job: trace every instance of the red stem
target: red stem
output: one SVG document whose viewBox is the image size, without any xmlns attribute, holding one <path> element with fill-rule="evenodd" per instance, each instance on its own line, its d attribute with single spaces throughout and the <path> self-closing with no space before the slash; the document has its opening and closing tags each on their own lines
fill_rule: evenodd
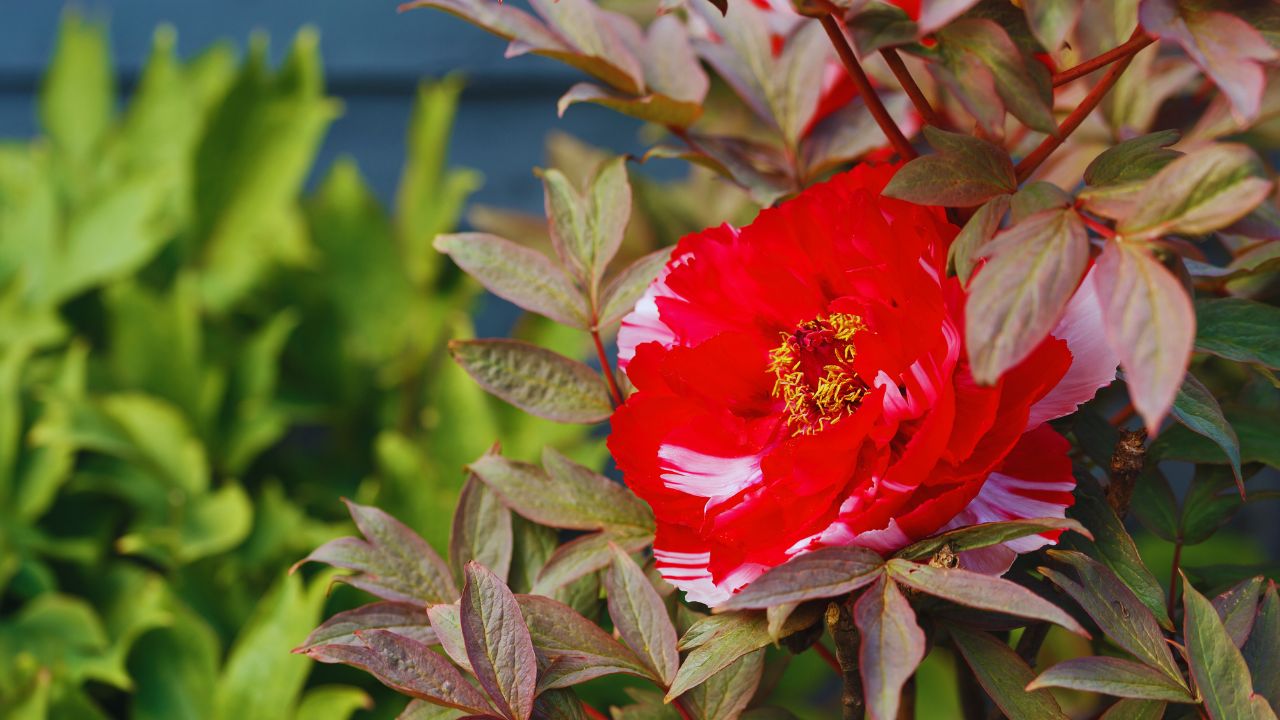
<svg viewBox="0 0 1280 720">
<path fill-rule="evenodd" d="M 672 702 L 672 706 L 677 710 L 683 720 L 693 720 L 692 716 L 684 706 L 681 700 L 678 698 Z"/>
<path fill-rule="evenodd" d="M 838 660 L 830 649 L 827 648 L 821 641 L 814 644 L 814 648 L 820 657 L 833 669 L 838 673 L 843 672 Z"/>
<path fill-rule="evenodd" d="M 586 702 L 581 700 L 581 705 L 586 715 L 594 720 L 607 720 L 609 719 Z"/>
<path fill-rule="evenodd" d="M 601 366 L 601 370 L 607 381 L 613 401 L 616 406 L 621 406 L 625 402 L 610 365 L 607 354 L 601 340 L 600 334 L 598 329 L 593 327 L 590 333 L 594 343 Z"/>
<path fill-rule="evenodd" d="M 1155 37 L 1148 35 L 1139 28 L 1127 42 L 1113 49 L 1053 75 L 1052 80 L 1053 87 L 1058 87 L 1089 74 L 1124 57 L 1133 55 L 1155 41 Z"/>
<path fill-rule="evenodd" d="M 915 81 L 906 65 L 895 48 L 887 47 L 880 51 L 887 64 L 904 91 L 927 124 L 936 127 L 944 127 L 943 118 L 936 112 Z"/>
<path fill-rule="evenodd" d="M 1134 406 L 1131 402 L 1119 410 L 1109 419 L 1109 423 L 1114 426 L 1118 426 L 1126 422 L 1135 415 L 1136 410 Z"/>
<path fill-rule="evenodd" d="M 877 124 L 900 156 L 905 160 L 915 159 L 918 155 L 896 124 L 875 91 L 855 55 L 837 20 L 831 14 L 821 16 L 820 21 L 854 84 Z"/>
<path fill-rule="evenodd" d="M 1059 126 L 1057 134 L 1048 137 L 1016 166 L 1015 171 L 1019 182 L 1025 181 L 1065 140 L 1087 117 L 1094 110 L 1131 62 L 1133 55 L 1130 53 L 1111 66 L 1103 77 L 1084 99 L 1063 121 Z M 1142 31 L 1135 30 L 1135 36 Z"/>
<path fill-rule="evenodd" d="M 1182 540 L 1180 537 L 1176 540 L 1172 563 L 1170 584 L 1167 602 L 1167 612 L 1171 621 L 1173 617 L 1176 604 L 1176 594 L 1180 570 L 1181 555 L 1183 546 Z"/>
<path fill-rule="evenodd" d="M 1113 229 L 1101 222 L 1087 215 L 1081 214 L 1080 216 L 1087 227 L 1093 230 L 1103 237 L 1110 239 L 1115 238 L 1116 234 Z"/>
</svg>

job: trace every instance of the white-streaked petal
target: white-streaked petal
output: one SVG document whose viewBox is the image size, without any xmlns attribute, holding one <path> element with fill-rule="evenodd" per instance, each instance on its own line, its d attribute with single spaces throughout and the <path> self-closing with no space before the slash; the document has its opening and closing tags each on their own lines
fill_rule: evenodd
<svg viewBox="0 0 1280 720">
<path fill-rule="evenodd" d="M 761 468 L 762 455 L 757 454 L 732 457 L 724 457 L 706 454 L 693 449 L 665 443 L 659 450 L 661 477 L 665 487 L 699 497 L 714 498 L 731 496 L 761 481 L 763 476 Z"/>
<path fill-rule="evenodd" d="M 625 372 L 626 366 L 634 355 L 636 347 L 647 342 L 658 342 L 664 347 L 675 345 L 676 339 L 674 332 L 661 320 L 657 303 L 658 297 L 680 298 L 665 282 L 673 269 L 685 263 L 691 254 L 687 253 L 671 260 L 665 265 L 637 303 L 635 309 L 623 318 L 617 337 L 618 357 L 619 367 Z"/>
</svg>

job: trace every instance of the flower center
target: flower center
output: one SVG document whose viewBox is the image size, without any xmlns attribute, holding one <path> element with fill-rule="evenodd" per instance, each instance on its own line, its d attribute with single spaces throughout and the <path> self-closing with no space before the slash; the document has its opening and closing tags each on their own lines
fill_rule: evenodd
<svg viewBox="0 0 1280 720">
<path fill-rule="evenodd" d="M 858 315 L 836 312 L 800 324 L 794 332 L 781 334 L 782 343 L 770 353 L 769 371 L 776 377 L 772 395 L 786 402 L 787 422 L 795 435 L 815 433 L 853 412 L 869 387 L 852 369 L 857 350 L 852 341 L 855 335 L 867 327 Z"/>
</svg>

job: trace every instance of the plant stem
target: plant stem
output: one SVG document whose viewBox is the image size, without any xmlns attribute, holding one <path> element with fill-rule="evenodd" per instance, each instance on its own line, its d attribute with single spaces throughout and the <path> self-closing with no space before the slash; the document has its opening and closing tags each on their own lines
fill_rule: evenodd
<svg viewBox="0 0 1280 720">
<path fill-rule="evenodd" d="M 1169 590 L 1167 601 L 1167 610 L 1170 620 L 1174 617 L 1175 608 L 1177 604 L 1176 601 L 1181 558 L 1183 545 L 1182 538 L 1179 536 L 1175 542 L 1174 553 L 1171 566 L 1171 574 Z"/>
<path fill-rule="evenodd" d="M 673 706 L 677 711 L 683 720 L 693 720 L 692 716 L 686 708 L 685 708 L 681 699 L 677 698 L 672 703 Z"/>
<path fill-rule="evenodd" d="M 1124 57 L 1133 55 L 1155 41 L 1156 37 L 1148 35 L 1139 28 L 1131 38 L 1123 44 L 1077 65 L 1052 75 L 1052 83 L 1054 87 L 1058 87 L 1089 74 Z"/>
<path fill-rule="evenodd" d="M 827 14 L 819 18 L 822 25 L 867 107 L 877 124 L 900 156 L 905 160 L 914 159 L 918 155 L 896 124 L 872 86 L 870 80 L 862 68 L 840 25 L 833 15 Z"/>
<path fill-rule="evenodd" d="M 1104 238 L 1112 239 L 1116 237 L 1116 233 L 1113 229 L 1101 222 L 1085 214 L 1081 214 L 1080 216 L 1085 224 Z"/>
<path fill-rule="evenodd" d="M 962 658 L 961 653 L 953 648 L 956 678 L 960 699 L 962 714 L 965 720 L 984 720 L 986 716 L 984 694 L 974 674 Z"/>
<path fill-rule="evenodd" d="M 936 127 L 943 127 L 944 123 L 942 118 L 933 108 L 910 73 L 908 68 L 895 48 L 887 47 L 880 51 L 883 57 L 904 91 L 927 124 Z"/>
<path fill-rule="evenodd" d="M 587 716 L 593 720 L 607 720 L 609 719 L 585 701 L 581 701 L 581 705 L 584 712 Z"/>
<path fill-rule="evenodd" d="M 1018 182 L 1025 181 L 1065 140 L 1088 116 L 1097 106 L 1132 61 L 1133 55 L 1129 53 L 1111 66 L 1103 77 L 1084 99 L 1063 121 L 1059 126 L 1057 134 L 1048 137 L 1016 166 L 1015 171 Z"/>
<path fill-rule="evenodd" d="M 1041 622 L 1027 626 L 1024 630 L 1016 647 L 1017 654 L 1033 669 L 1036 665 L 1036 659 L 1050 628 L 1049 623 Z"/>
<path fill-rule="evenodd" d="M 814 648 L 818 655 L 833 669 L 837 672 L 842 672 L 839 661 L 833 653 L 820 640 L 814 644 Z"/>
<path fill-rule="evenodd" d="M 620 406 L 625 402 L 613 372 L 600 336 L 599 329 L 595 327 L 595 319 L 590 333 L 596 349 L 602 372 L 608 384 L 615 407 Z"/>
<path fill-rule="evenodd" d="M 860 674 L 858 656 L 860 640 L 850 607 L 852 596 L 841 601 L 829 603 L 825 617 L 826 624 L 833 638 L 839 665 L 841 669 L 843 689 L 841 701 L 843 720 L 862 720 L 865 711 Z"/>
</svg>

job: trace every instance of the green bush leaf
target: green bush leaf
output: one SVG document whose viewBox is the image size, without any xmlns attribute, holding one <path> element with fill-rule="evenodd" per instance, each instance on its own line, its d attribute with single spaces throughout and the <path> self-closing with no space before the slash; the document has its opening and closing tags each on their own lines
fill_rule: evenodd
<svg viewBox="0 0 1280 720">
<path fill-rule="evenodd" d="M 743 609 L 761 609 L 783 604 L 845 595 L 874 582 L 882 573 L 885 561 L 875 552 L 866 548 L 852 547 L 828 547 L 800 555 L 768 571 L 720 606 L 720 610 Z"/>
<path fill-rule="evenodd" d="M 479 478 L 470 475 L 460 494 L 453 521 L 450 545 L 450 563 L 458 577 L 462 577 L 462 568 L 470 561 L 474 560 L 492 571 L 500 579 L 506 583 L 512 560 L 514 539 L 510 512 Z"/>
<path fill-rule="evenodd" d="M 1084 170 L 1084 181 L 1090 186 L 1102 186 L 1119 185 L 1146 180 L 1184 153 L 1168 148 L 1181 138 L 1179 130 L 1169 129 L 1148 134 L 1119 143 L 1098 155 Z"/>
<path fill-rule="evenodd" d="M 566 687 L 607 675 L 621 673 L 641 677 L 650 677 L 651 673 L 635 655 L 604 630 L 566 605 L 550 598 L 536 595 L 517 595 L 516 599 L 528 628 L 540 669 L 539 690 Z"/>
<path fill-rule="evenodd" d="M 1176 702 L 1192 702 L 1190 691 L 1173 681 L 1163 672 L 1135 662 L 1112 657 L 1087 657 L 1068 659 L 1055 665 L 1043 673 L 1027 686 L 1028 691 L 1055 687 L 1131 698 L 1160 700 Z"/>
<path fill-rule="evenodd" d="M 1008 645 L 985 632 L 952 626 L 949 633 L 985 691 L 1009 720 L 1067 720 L 1068 716 L 1064 714 L 1048 690 L 1026 690 L 1035 677 L 1034 672 Z"/>
<path fill-rule="evenodd" d="M 1280 324 L 1280 308 L 1241 298 L 1202 299 L 1195 303 L 1197 330 L 1195 349 L 1241 362 L 1254 363 L 1280 370 L 1280 339 L 1274 329 Z"/>
<path fill-rule="evenodd" d="M 613 412 L 609 390 L 601 375 L 584 364 L 535 345 L 517 340 L 487 339 L 483 340 L 454 340 L 449 343 L 449 349 L 454 358 L 474 380 L 492 394 L 536 416 L 565 423 L 595 423 L 605 419 Z"/>
<path fill-rule="evenodd" d="M 1076 288 L 1088 262 L 1089 244 L 1083 220 L 1074 210 L 1067 208 L 1039 212 L 1004 230 L 985 246 L 982 252 L 991 258 L 972 281 L 965 309 L 965 331 L 968 351 L 975 379 L 982 383 L 993 383 L 1007 369 L 1022 361 L 1053 329 Z"/>
<path fill-rule="evenodd" d="M 1202 234 L 1225 227 L 1248 214 L 1267 197 L 1272 183 L 1255 175 L 1258 161 L 1256 155 L 1247 146 L 1235 144 L 1216 144 L 1197 149 L 1169 163 L 1145 184 L 1133 204 L 1133 212 L 1120 219 L 1116 232 L 1131 240 L 1149 239 L 1169 234 Z"/>
<path fill-rule="evenodd" d="M 937 152 L 914 159 L 899 169 L 883 191 L 884 195 L 924 205 L 959 207 L 977 206 L 996 196 L 1014 192 L 1017 188 L 1012 161 L 1002 148 L 979 138 L 938 130 L 926 125 L 924 135 Z"/>
<path fill-rule="evenodd" d="M 39 103 L 41 125 L 57 150 L 66 154 L 72 171 L 90 171 L 91 154 L 98 150 L 113 122 L 116 104 L 114 65 L 110 56 L 108 36 L 104 26 L 86 21 L 76 12 L 67 12 L 63 17 L 54 54 L 41 88 Z M 69 177 L 71 181 L 81 182 L 81 178 Z"/>
<path fill-rule="evenodd" d="M 1224 416 L 1221 408 L 1211 392 L 1191 373 L 1187 372 L 1176 395 L 1171 409 L 1174 417 L 1191 430 L 1212 440 L 1223 450 L 1230 462 L 1237 485 L 1242 496 L 1245 494 L 1240 464 L 1240 444 L 1235 432 Z"/>
<path fill-rule="evenodd" d="M 375 676 L 379 681 L 398 692 L 436 704 L 455 708 L 483 716 L 492 715 L 493 708 L 483 694 L 443 657 L 431 651 L 429 647 L 414 640 L 383 630 L 373 630 L 360 635 L 364 646 L 346 645 L 323 645 L 312 649 L 307 653 L 320 662 L 348 664 L 364 670 Z"/>
<path fill-rule="evenodd" d="M 604 577 L 609 613 L 616 630 L 628 647 L 640 657 L 652 673 L 652 677 L 664 687 L 669 687 L 674 679 L 679 665 L 676 630 L 671 621 L 665 604 L 644 573 L 626 552 L 612 545 L 613 565 Z"/>
<path fill-rule="evenodd" d="M 530 634 L 514 595 L 496 575 L 473 561 L 464 567 L 465 579 L 460 606 L 460 619 L 466 652 L 473 671 L 500 711 L 509 720 L 527 720 L 531 715 L 536 689 L 536 657 Z"/>
<path fill-rule="evenodd" d="M 426 611 L 421 605 L 401 602 L 375 602 L 335 614 L 310 633 L 305 640 L 294 652 L 306 652 L 321 645 L 364 645 L 357 632 L 371 630 L 385 630 L 417 641 L 425 645 L 434 645 L 438 642 Z"/>
<path fill-rule="evenodd" d="M 1101 628 L 1109 640 L 1164 674 L 1166 678 L 1178 685 L 1183 683 L 1182 676 L 1169 649 L 1155 616 L 1143 605 L 1139 599 L 1109 568 L 1079 552 L 1050 550 L 1050 558 L 1070 564 L 1080 578 L 1078 583 L 1049 568 L 1041 568 L 1042 574 L 1072 597 Z"/>
<path fill-rule="evenodd" d="M 1212 720 L 1233 720 L 1252 717 L 1253 712 L 1250 706 L 1251 675 L 1243 657 L 1232 641 L 1213 606 L 1184 577 L 1183 581 L 1184 603 L 1184 635 L 1190 669 L 1204 702 L 1205 709 Z"/>
<path fill-rule="evenodd" d="M 1055 518 L 1051 517 L 982 523 L 946 532 L 917 542 L 897 552 L 894 556 L 910 560 L 922 560 L 933 555 L 946 546 L 954 553 L 988 547 L 1027 536 L 1056 531 L 1072 531 L 1092 540 L 1092 534 L 1077 521 L 1069 518 Z"/>
<path fill-rule="evenodd" d="M 459 233 L 438 236 L 433 243 L 436 249 L 449 255 L 459 267 L 475 278 L 491 292 L 523 308 L 576 328 L 588 328 L 590 314 L 582 294 L 567 275 L 542 254 L 499 237 L 482 233 Z"/>
<path fill-rule="evenodd" d="M 868 713 L 871 720 L 896 720 L 904 684 L 915 672 L 926 653 L 926 636 L 919 626 L 910 604 L 894 582 L 880 573 L 874 583 L 858 597 L 853 614 L 861 639 L 859 654 L 859 664 Z"/>
<path fill-rule="evenodd" d="M 387 600 L 403 602 L 432 604 L 452 602 L 459 595 L 447 565 L 423 539 L 393 517 L 379 509 L 345 501 L 354 521 L 365 539 L 349 537 L 335 539 L 318 548 L 294 567 L 307 562 L 320 562 L 337 567 L 356 571 L 355 575 L 339 576 L 338 580 Z"/>
<path fill-rule="evenodd" d="M 1018 584 L 996 577 L 959 569 L 942 569 L 893 557 L 886 563 L 889 577 L 901 584 L 920 592 L 974 608 L 1051 622 L 1083 637 L 1089 637 L 1089 633 L 1067 613 Z"/>
<path fill-rule="evenodd" d="M 1154 435 L 1171 406 L 1185 376 L 1195 332 L 1194 312 L 1186 292 L 1176 278 L 1153 258 L 1146 249 L 1127 242 L 1109 242 L 1096 263 L 1098 290 L 1108 342 L 1119 358 L 1133 403 L 1145 422 L 1149 433 Z"/>
</svg>

